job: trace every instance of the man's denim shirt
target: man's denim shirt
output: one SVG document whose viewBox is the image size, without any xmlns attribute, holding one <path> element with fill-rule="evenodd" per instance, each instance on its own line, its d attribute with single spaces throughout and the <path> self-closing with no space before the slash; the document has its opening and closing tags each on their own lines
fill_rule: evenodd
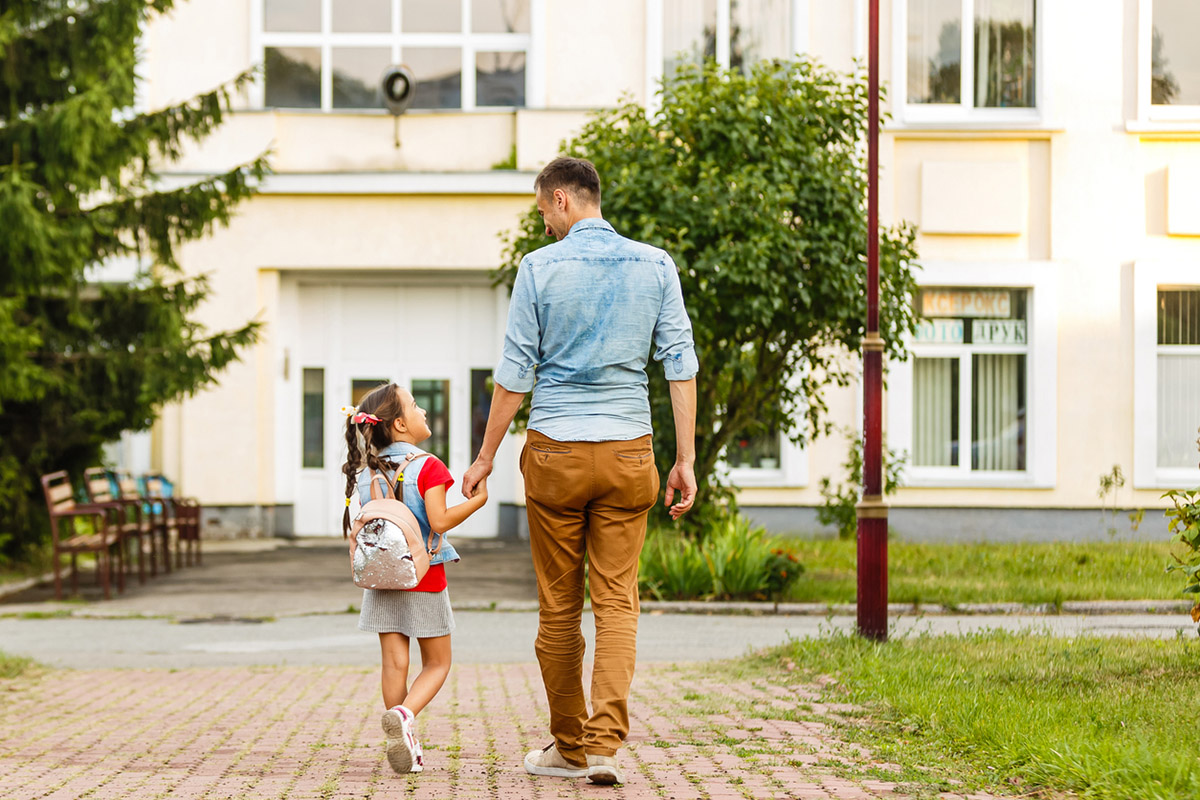
<svg viewBox="0 0 1200 800">
<path fill-rule="evenodd" d="M 494 380 L 510 392 L 533 392 L 529 428 L 560 441 L 609 441 L 633 439 L 652 433 L 646 364 L 652 342 L 655 360 L 662 362 L 667 380 L 689 380 L 699 371 L 690 321 L 686 313 L 676 266 L 663 250 L 622 237 L 600 217 L 575 222 L 565 238 L 523 257 L 512 290 L 505 342 Z"/>
</svg>

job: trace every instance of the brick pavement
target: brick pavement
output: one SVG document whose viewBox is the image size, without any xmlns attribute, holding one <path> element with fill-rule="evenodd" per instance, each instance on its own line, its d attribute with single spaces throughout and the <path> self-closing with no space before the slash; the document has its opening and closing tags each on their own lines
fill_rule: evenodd
<svg viewBox="0 0 1200 800">
<path fill-rule="evenodd" d="M 679 800 L 860 799 L 896 796 L 894 782 L 836 777 L 830 762 L 864 760 L 867 755 L 839 741 L 813 715 L 831 710 L 818 704 L 816 694 L 754 681 L 725 682 L 695 666 L 640 666 L 631 700 L 632 732 L 621 757 L 628 783 L 620 787 L 595 787 L 584 781 L 528 777 L 520 766 L 524 753 L 547 743 L 545 698 L 536 665 L 455 665 L 445 689 L 420 718 L 419 731 L 426 752 L 426 772 L 417 776 L 395 776 L 383 758 L 377 670 L 351 667 L 267 667 L 169 670 L 47 671 L 0 685 L 0 799 L 88 800 L 171 798 L 181 800 L 336 800 L 354 798 L 505 800 L 512 798 L 656 798 Z"/>
</svg>

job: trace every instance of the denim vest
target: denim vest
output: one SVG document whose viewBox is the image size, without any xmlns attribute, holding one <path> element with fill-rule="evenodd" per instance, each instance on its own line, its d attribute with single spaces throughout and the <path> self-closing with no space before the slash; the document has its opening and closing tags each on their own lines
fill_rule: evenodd
<svg viewBox="0 0 1200 800">
<path fill-rule="evenodd" d="M 423 458 L 416 458 L 403 471 L 402 496 L 398 497 L 412 512 L 418 521 L 425 544 L 428 549 L 431 531 L 425 504 L 418 487 L 418 477 L 425 463 Z M 404 442 L 394 442 L 378 455 L 382 458 L 401 465 L 409 453 L 425 454 L 422 450 L 414 445 Z M 451 561 L 460 561 L 460 556 L 444 535 L 440 551 L 430 557 L 430 566 Z M 358 473 L 357 482 L 360 502 L 364 504 L 370 500 L 370 469 L 363 469 Z M 393 470 L 385 470 L 389 484 L 395 488 L 396 477 Z"/>
</svg>

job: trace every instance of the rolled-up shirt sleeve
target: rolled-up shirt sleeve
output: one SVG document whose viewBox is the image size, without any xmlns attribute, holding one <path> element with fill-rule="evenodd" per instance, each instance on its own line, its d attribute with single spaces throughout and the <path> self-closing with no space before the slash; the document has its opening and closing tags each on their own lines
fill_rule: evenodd
<svg viewBox="0 0 1200 800">
<path fill-rule="evenodd" d="M 539 361 L 539 331 L 536 289 L 530 268 L 524 258 L 518 268 L 511 296 L 505 338 L 501 358 L 494 375 L 495 383 L 512 392 L 528 392 L 533 389 L 536 369 Z"/>
<path fill-rule="evenodd" d="M 668 256 L 662 266 L 664 280 L 663 295 L 658 318 L 653 333 L 655 348 L 654 359 L 663 363 L 666 379 L 672 381 L 691 380 L 698 372 L 698 361 L 695 350 L 692 327 L 685 308 L 677 268 Z"/>
</svg>

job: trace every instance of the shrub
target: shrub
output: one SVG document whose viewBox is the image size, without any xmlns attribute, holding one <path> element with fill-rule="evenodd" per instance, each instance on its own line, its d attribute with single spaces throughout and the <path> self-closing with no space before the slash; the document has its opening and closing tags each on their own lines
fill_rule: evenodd
<svg viewBox="0 0 1200 800">
<path fill-rule="evenodd" d="M 1194 622 L 1200 622 L 1200 487 L 1190 491 L 1182 490 L 1167 491 L 1163 496 L 1170 499 L 1174 505 L 1164 513 L 1169 520 L 1168 529 L 1173 535 L 1171 541 L 1183 544 L 1186 549 L 1184 557 L 1172 554 L 1175 562 L 1167 566 L 1167 572 L 1179 571 L 1184 574 L 1185 582 L 1183 593 L 1191 595 L 1196 599 L 1190 614 Z M 1200 446 L 1200 437 L 1196 442 Z"/>
<path fill-rule="evenodd" d="M 697 540 L 666 527 L 655 527 L 649 531 L 641 559 L 639 583 L 642 596 L 659 600 L 764 600 L 781 597 L 802 574 L 803 567 L 793 552 L 780 541 L 768 536 L 762 527 L 753 527 L 743 516 L 730 513 L 705 526 L 705 536 Z"/>
</svg>

